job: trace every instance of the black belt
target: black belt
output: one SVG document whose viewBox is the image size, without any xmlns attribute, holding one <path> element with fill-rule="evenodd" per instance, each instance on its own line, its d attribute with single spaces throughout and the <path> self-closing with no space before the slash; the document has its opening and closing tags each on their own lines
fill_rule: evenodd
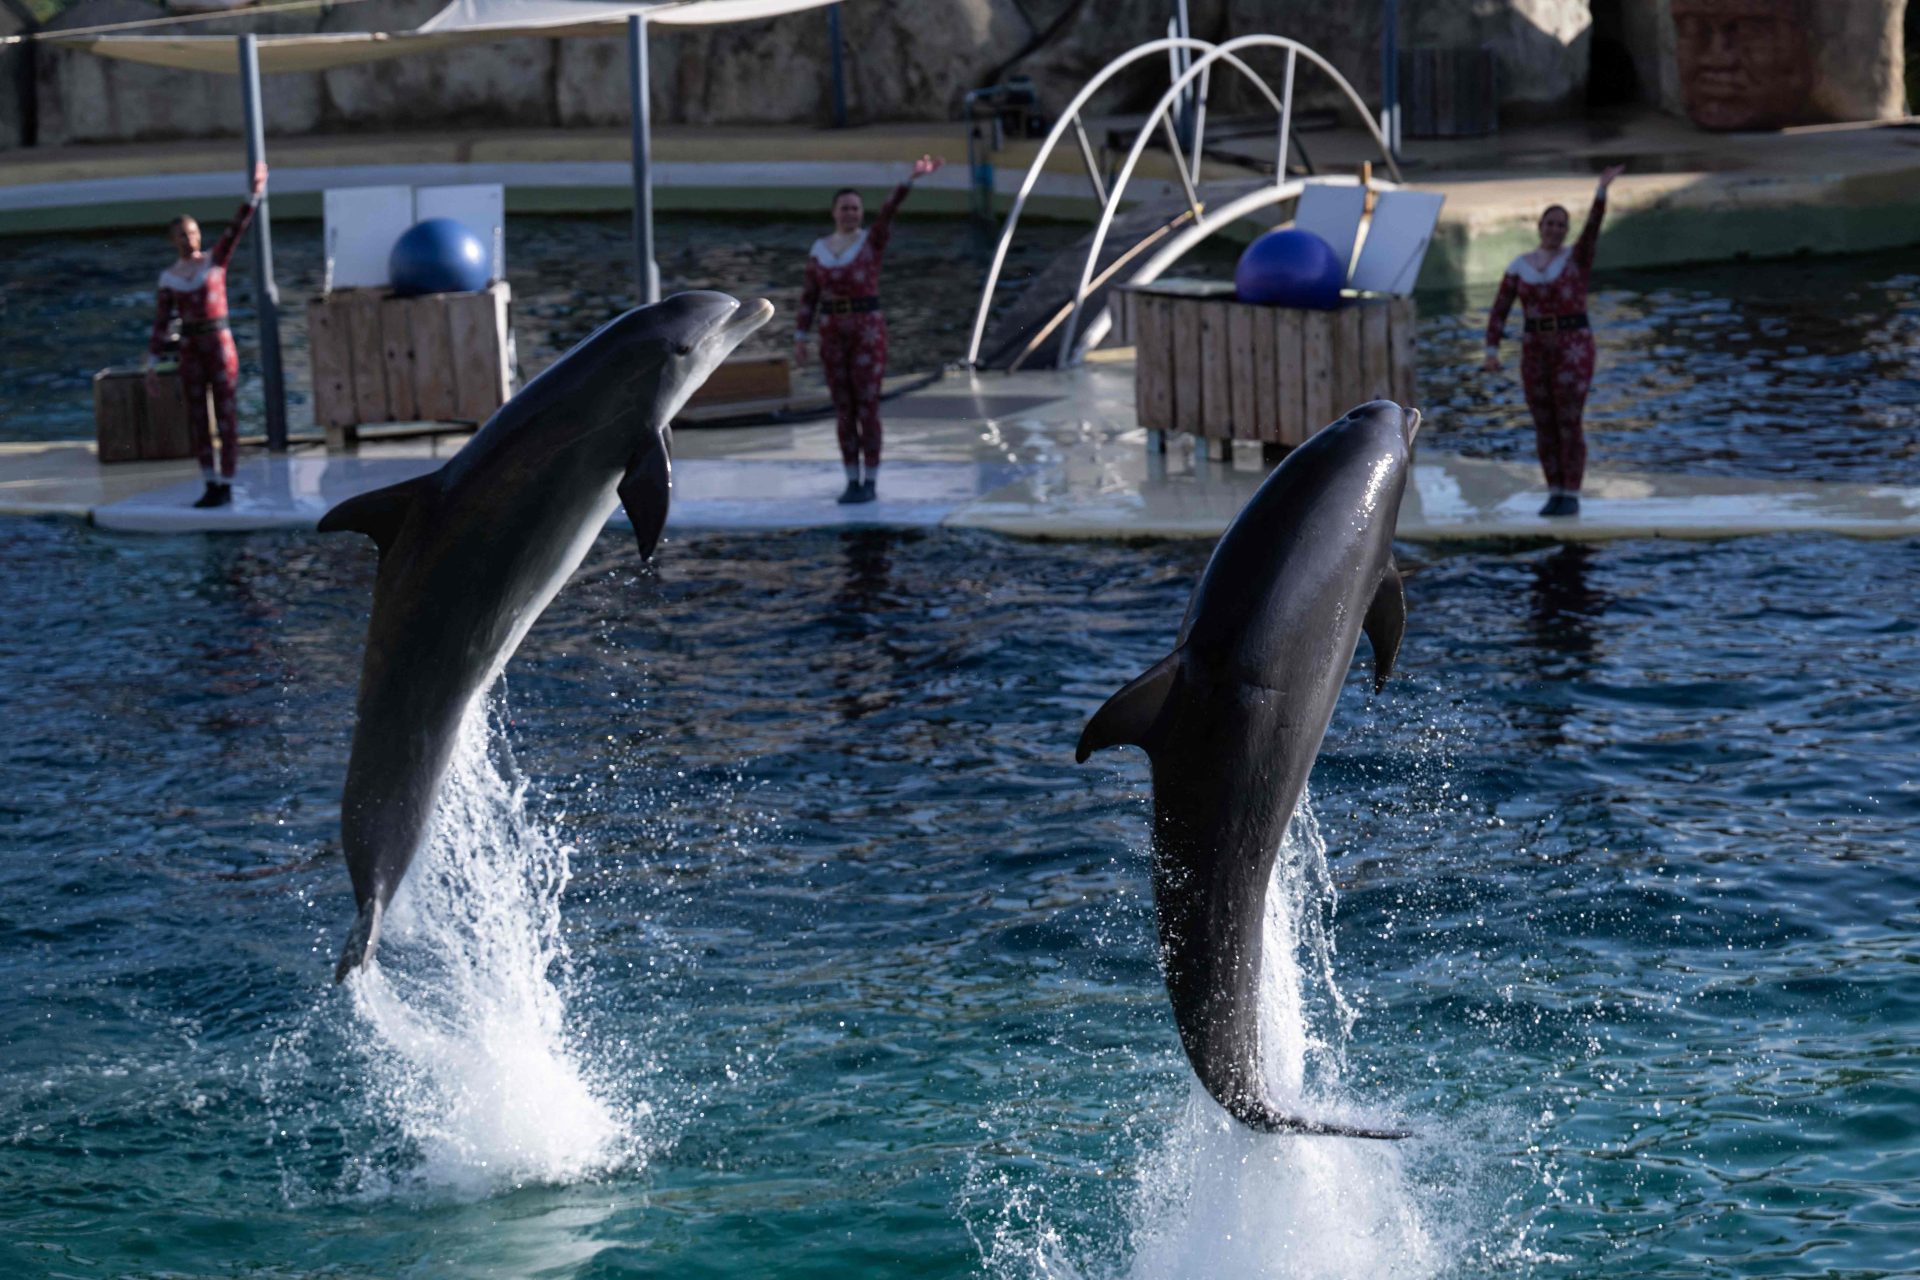
<svg viewBox="0 0 1920 1280">
<path fill-rule="evenodd" d="M 1583 330 L 1589 328 L 1589 317 L 1585 312 L 1576 314 L 1525 319 L 1525 329 L 1527 333 Z"/>
<path fill-rule="evenodd" d="M 870 295 L 865 297 L 828 299 L 820 301 L 817 309 L 821 314 L 832 315 L 873 312 L 880 309 L 880 301 L 877 296 Z"/>
<path fill-rule="evenodd" d="M 224 316 L 205 320 L 183 321 L 181 325 L 181 335 L 186 336 L 200 336 L 230 329 L 229 318 Z"/>
</svg>

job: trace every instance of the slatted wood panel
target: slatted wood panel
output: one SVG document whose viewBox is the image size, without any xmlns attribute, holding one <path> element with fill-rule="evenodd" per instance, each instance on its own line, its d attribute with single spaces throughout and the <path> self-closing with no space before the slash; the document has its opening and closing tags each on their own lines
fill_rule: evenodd
<svg viewBox="0 0 1920 1280">
<path fill-rule="evenodd" d="M 1275 308 L 1245 307 L 1252 341 L 1253 432 L 1262 442 L 1278 442 L 1282 428 L 1281 391 L 1278 368 L 1278 336 L 1282 313 Z"/>
<path fill-rule="evenodd" d="M 1256 405 L 1256 387 L 1259 380 L 1255 353 L 1254 332 L 1257 310 L 1249 305 L 1233 304 L 1227 308 L 1226 316 L 1228 332 L 1226 369 L 1234 375 L 1226 379 L 1230 398 L 1230 433 L 1237 438 L 1260 438 L 1260 422 Z"/>
<path fill-rule="evenodd" d="M 1187 282 L 1159 293 L 1151 286 L 1123 289 L 1136 355 L 1136 407 L 1143 428 L 1181 431 L 1215 441 L 1234 439 L 1296 445 L 1353 407 L 1383 397 L 1411 406 L 1416 400 L 1413 303 L 1405 299 L 1364 299 L 1330 312 L 1248 306 L 1226 294 Z"/>
<path fill-rule="evenodd" d="M 1179 299 L 1168 310 L 1173 335 L 1174 429 L 1191 434 L 1204 435 L 1201 353 L 1201 307 L 1179 305 Z"/>
<path fill-rule="evenodd" d="M 1414 405 L 1417 398 L 1416 352 L 1415 343 L 1417 311 L 1412 298 L 1395 298 L 1389 305 L 1389 345 L 1392 373 L 1393 398 L 1404 407 Z"/>
<path fill-rule="evenodd" d="M 1235 435 L 1231 391 L 1233 367 L 1230 354 L 1230 315 L 1237 304 L 1225 303 L 1199 309 L 1200 327 L 1200 380 L 1202 391 L 1201 423 L 1203 432 L 1209 439 L 1230 439 Z"/>
<path fill-rule="evenodd" d="M 1303 442 L 1310 428 L 1306 428 L 1306 389 L 1303 311 L 1275 308 L 1273 312 L 1276 350 L 1275 370 L 1276 428 L 1271 440 L 1292 446 Z"/>
<path fill-rule="evenodd" d="M 330 446 L 350 442 L 357 426 L 368 423 L 418 421 L 483 422 L 504 403 L 508 393 L 507 340 L 510 291 L 503 282 L 478 292 L 393 299 L 378 290 L 341 290 L 310 300 L 308 310 L 316 421 L 327 430 Z"/>
<path fill-rule="evenodd" d="M 370 291 L 356 291 L 345 303 L 345 319 L 352 372 L 353 400 L 356 423 L 392 421 L 388 408 L 387 381 L 380 318 L 381 297 Z"/>
<path fill-rule="evenodd" d="M 485 293 L 444 295 L 451 351 L 455 362 L 454 394 L 455 402 L 454 419 L 480 424 L 501 405 L 499 355 L 488 347 L 487 336 L 494 326 L 493 297 Z"/>
<path fill-rule="evenodd" d="M 1334 331 L 1334 366 L 1332 416 L 1337 417 L 1366 401 L 1363 359 L 1360 306 L 1348 305 L 1330 313 Z"/>
<path fill-rule="evenodd" d="M 1287 443 L 1299 443 L 1333 418 L 1334 391 L 1333 376 L 1334 347 L 1332 318 L 1330 312 L 1299 312 L 1302 323 L 1302 416 Z"/>
<path fill-rule="evenodd" d="M 415 361 L 408 299 L 388 298 L 380 301 L 380 325 L 389 410 L 394 421 L 411 421 L 417 418 L 417 404 L 414 386 Z"/>
<path fill-rule="evenodd" d="M 452 345 L 447 310 L 438 297 L 421 302 L 412 309 L 411 324 L 415 357 L 414 382 L 416 411 L 422 419 L 445 421 L 459 417 L 459 400 L 456 392 Z"/>
<path fill-rule="evenodd" d="M 311 300 L 308 307 L 309 341 L 315 421 L 324 428 L 343 428 L 353 426 L 357 420 L 353 391 L 351 350 L 346 329 L 348 309 L 326 298 Z"/>
<path fill-rule="evenodd" d="M 1136 398 L 1139 421 L 1147 430 L 1174 430 L 1173 387 L 1173 346 L 1168 328 L 1168 305 L 1165 299 L 1144 294 L 1130 295 L 1136 348 Z"/>
</svg>

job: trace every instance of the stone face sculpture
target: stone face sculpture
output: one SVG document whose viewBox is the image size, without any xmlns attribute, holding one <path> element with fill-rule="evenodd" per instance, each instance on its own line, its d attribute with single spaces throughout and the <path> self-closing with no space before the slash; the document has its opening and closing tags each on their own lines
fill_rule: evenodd
<svg viewBox="0 0 1920 1280">
<path fill-rule="evenodd" d="M 1700 128 L 1716 131 L 1770 129 L 1809 119 L 1809 95 L 1814 76 L 1814 59 L 1804 0 L 1672 0 L 1678 68 L 1687 114 Z"/>
</svg>

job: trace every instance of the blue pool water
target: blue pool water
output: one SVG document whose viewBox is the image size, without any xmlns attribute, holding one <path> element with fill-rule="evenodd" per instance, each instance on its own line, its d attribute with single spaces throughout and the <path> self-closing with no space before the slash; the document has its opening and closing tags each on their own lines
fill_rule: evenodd
<svg viewBox="0 0 1920 1280">
<path fill-rule="evenodd" d="M 1605 271 L 1604 247 L 1592 308 L 1600 356 L 1588 417 L 1593 467 L 1603 469 L 1920 485 L 1920 280 L 1910 252 L 1647 271 Z M 91 376 L 101 367 L 138 361 L 151 319 L 151 281 L 168 256 L 157 234 L 115 232 L 40 237 L 0 279 L 0 441 L 92 437 Z M 515 216 L 507 228 L 508 274 L 515 298 L 513 322 L 524 372 L 534 373 L 629 301 L 630 228 L 624 218 Z M 1534 441 L 1517 380 L 1517 344 L 1508 343 L 1506 373 L 1479 373 L 1489 288 L 1420 298 L 1421 404 L 1428 417 L 1422 448 L 1533 462 Z M 893 371 L 933 370 L 962 357 L 983 270 L 983 233 L 961 218 L 908 218 L 889 248 L 887 302 Z M 813 220 L 666 215 L 659 222 L 664 287 L 714 288 L 769 297 L 779 309 L 748 350 L 788 351 L 806 249 L 823 228 Z M 303 303 L 320 288 L 323 267 L 317 225 L 290 221 L 275 230 L 293 428 L 312 430 Z M 242 355 L 241 415 L 245 424 L 259 423 L 262 403 L 253 351 L 249 266 L 236 259 L 232 295 Z M 1085 228 L 1043 222 L 1023 227 L 1007 269 L 1014 285 L 1067 247 Z M 1235 246 L 1209 241 L 1180 270 L 1230 278 Z M 800 383 L 818 389 L 818 373 L 801 370 Z"/>
<path fill-rule="evenodd" d="M 974 535 L 872 532 L 674 538 L 650 573 L 610 534 L 533 632 L 465 751 L 442 823 L 397 912 L 378 976 L 339 990 L 327 978 L 352 908 L 335 832 L 373 551 L 353 537 L 120 538 L 64 522 L 0 522 L 9 585 L 0 611 L 0 1273 L 9 1276 L 1390 1276 L 1883 1277 L 1920 1271 L 1920 997 L 1915 996 L 1920 636 L 1911 617 L 1920 545 L 1795 539 L 1408 552 L 1411 629 L 1389 692 L 1370 697 L 1362 652 L 1271 894 L 1265 1031 L 1272 1088 L 1418 1130 L 1402 1146 L 1248 1136 L 1195 1096 L 1157 978 L 1146 867 L 1147 777 L 1136 752 L 1071 763 L 1083 716 L 1168 646 L 1204 545 L 1036 545 Z"/>
</svg>

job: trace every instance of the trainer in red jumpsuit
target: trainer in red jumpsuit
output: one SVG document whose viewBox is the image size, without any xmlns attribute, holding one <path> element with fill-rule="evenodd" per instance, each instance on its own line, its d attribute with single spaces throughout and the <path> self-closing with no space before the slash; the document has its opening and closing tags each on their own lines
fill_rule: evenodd
<svg viewBox="0 0 1920 1280">
<path fill-rule="evenodd" d="M 1525 396 L 1535 426 L 1536 448 L 1551 493 L 1541 516 L 1576 516 L 1586 463 L 1583 417 L 1595 365 L 1595 349 L 1587 312 L 1588 286 L 1610 183 L 1625 166 L 1605 169 L 1581 235 L 1572 247 L 1564 245 L 1570 219 L 1564 206 L 1551 206 L 1539 219 L 1539 247 L 1514 259 L 1502 279 L 1487 325 L 1485 370 L 1499 370 L 1499 346 L 1514 299 L 1521 301 L 1525 322 L 1521 367 Z"/>
<path fill-rule="evenodd" d="M 883 432 L 879 409 L 887 356 L 887 329 L 878 294 L 883 257 L 895 215 L 914 181 L 941 168 L 943 160 L 925 154 L 882 206 L 871 227 L 863 228 L 864 205 L 858 192 L 848 187 L 836 193 L 831 209 L 836 231 L 814 242 L 809 253 L 795 337 L 795 363 L 806 364 L 808 338 L 817 317 L 822 368 L 836 412 L 839 445 L 847 482 L 840 503 L 861 503 L 875 500 Z"/>
<path fill-rule="evenodd" d="M 211 251 L 202 252 L 200 229 L 195 219 L 184 215 L 173 220 L 168 233 L 180 256 L 159 278 L 155 318 L 150 336 L 148 393 L 159 391 L 152 369 L 154 359 L 165 351 L 171 319 L 180 319 L 179 370 L 193 442 L 206 488 L 194 504 L 198 508 L 229 504 L 237 457 L 237 422 L 235 402 L 239 360 L 229 325 L 225 269 L 263 197 L 267 170 L 263 164 L 255 172 L 250 195 Z M 217 467 L 207 408 L 209 389 L 213 400 L 213 425 L 217 425 L 219 444 Z"/>
</svg>

